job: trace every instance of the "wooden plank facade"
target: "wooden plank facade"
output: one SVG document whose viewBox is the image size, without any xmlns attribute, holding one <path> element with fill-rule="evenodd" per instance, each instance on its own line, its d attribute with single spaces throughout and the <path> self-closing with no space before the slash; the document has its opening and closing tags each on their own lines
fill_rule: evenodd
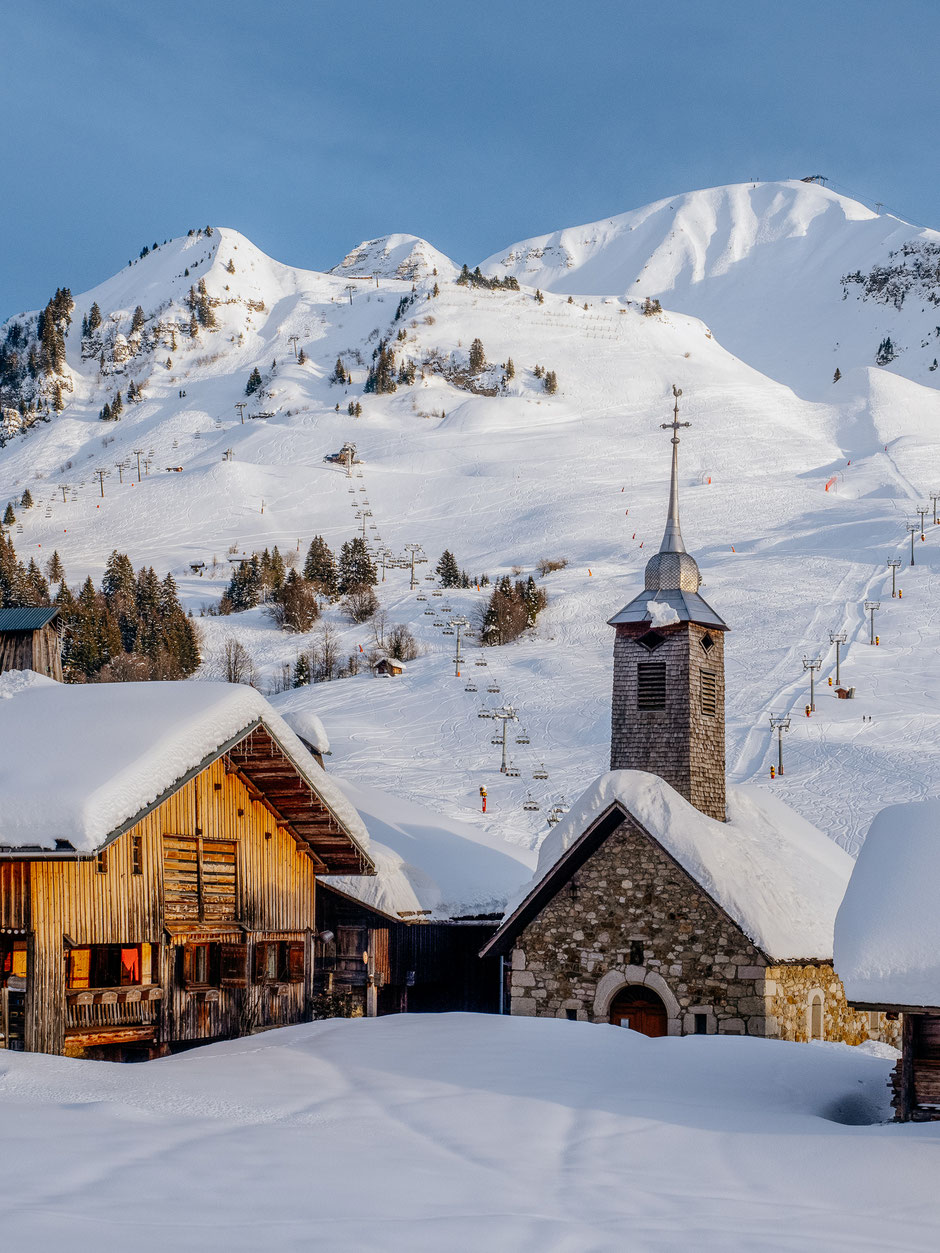
<svg viewBox="0 0 940 1253">
<path fill-rule="evenodd" d="M 30 670 L 61 682 L 63 678 L 59 632 L 56 620 L 58 609 L 0 610 L 0 672 Z"/>
<path fill-rule="evenodd" d="M 454 921 L 400 919 L 367 906 L 326 883 L 317 884 L 317 942 L 316 991 L 326 1012 L 367 1015 L 412 1012 L 499 1012 L 499 958 L 479 958 L 478 950 L 496 931 L 497 919 Z"/>
<path fill-rule="evenodd" d="M 95 855 L 25 851 L 0 863 L 0 1046 L 71 1055 L 122 1058 L 155 1056 L 193 1044 L 307 1020 L 314 1012 L 314 939 L 318 870 L 372 872 L 366 858 L 261 726 L 195 774 Z"/>
</svg>

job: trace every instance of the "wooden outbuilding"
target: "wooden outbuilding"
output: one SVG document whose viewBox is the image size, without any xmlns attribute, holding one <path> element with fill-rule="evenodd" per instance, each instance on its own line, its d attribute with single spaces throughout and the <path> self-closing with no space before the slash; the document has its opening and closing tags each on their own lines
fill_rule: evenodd
<svg viewBox="0 0 940 1253">
<path fill-rule="evenodd" d="M 264 699 L 247 686 L 193 682 L 66 686 L 37 680 L 13 690 L 11 699 L 0 700 L 0 734 L 10 750 L 0 772 L 0 1047 L 116 1060 L 155 1056 L 199 1043 L 308 1020 L 316 1013 L 317 966 L 316 917 L 319 875 L 373 875 L 366 834 L 357 813 Z"/>
<path fill-rule="evenodd" d="M 383 656 L 374 663 L 372 668 L 373 674 L 379 677 L 396 677 L 401 675 L 405 672 L 406 668 L 404 663 L 396 659 L 385 656 Z"/>
<path fill-rule="evenodd" d="M 0 672 L 30 670 L 61 682 L 63 678 L 59 634 L 56 621 L 59 612 L 57 607 L 17 608 L 0 609 Z"/>
</svg>

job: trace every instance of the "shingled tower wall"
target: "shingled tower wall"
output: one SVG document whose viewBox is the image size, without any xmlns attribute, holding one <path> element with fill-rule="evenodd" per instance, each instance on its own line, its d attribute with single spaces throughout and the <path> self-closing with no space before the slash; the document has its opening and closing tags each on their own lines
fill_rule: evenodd
<svg viewBox="0 0 940 1253">
<path fill-rule="evenodd" d="M 721 821 L 725 821 L 725 731 L 724 622 L 698 593 L 702 580 L 695 559 L 686 551 L 678 519 L 678 429 L 689 424 L 678 422 L 678 390 L 674 389 L 676 401 L 673 421 L 662 426 L 673 431 L 672 475 L 667 520 L 661 548 L 646 565 L 644 590 L 609 622 L 615 629 L 610 769 L 638 769 L 660 776 L 702 812 Z"/>
</svg>

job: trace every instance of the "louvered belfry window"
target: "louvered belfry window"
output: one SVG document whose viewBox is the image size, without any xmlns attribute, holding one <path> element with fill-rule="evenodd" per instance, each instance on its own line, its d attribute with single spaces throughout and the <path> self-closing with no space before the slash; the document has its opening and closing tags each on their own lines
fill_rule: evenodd
<svg viewBox="0 0 940 1253">
<path fill-rule="evenodd" d="M 717 712 L 717 673 L 703 670 L 700 674 L 700 699 L 701 711 L 703 715 L 713 717 Z"/>
<path fill-rule="evenodd" d="M 666 663 L 647 662 L 637 664 L 637 709 L 643 711 L 664 710 L 666 706 Z"/>
</svg>

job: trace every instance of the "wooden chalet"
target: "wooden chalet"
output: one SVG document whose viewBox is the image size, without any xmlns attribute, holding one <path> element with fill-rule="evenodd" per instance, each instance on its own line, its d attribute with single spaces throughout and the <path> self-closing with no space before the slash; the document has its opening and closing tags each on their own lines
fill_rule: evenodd
<svg viewBox="0 0 940 1253">
<path fill-rule="evenodd" d="M 319 875 L 372 875 L 367 835 L 356 813 L 270 706 L 252 689 L 212 683 L 137 683 L 69 687 L 37 680 L 0 702 L 0 733 L 9 750 L 0 769 L 0 1047 L 112 1059 L 147 1058 L 206 1042 L 307 1020 L 314 1016 L 318 982 L 317 903 Z"/>
<path fill-rule="evenodd" d="M 858 857 L 835 924 L 835 953 L 849 1003 L 857 1010 L 901 1019 L 901 1055 L 889 1079 L 896 1121 L 940 1121 L 940 916 L 935 905 L 940 887 L 940 800 L 933 800 L 889 807 L 876 815 Z"/>
<path fill-rule="evenodd" d="M 59 612 L 57 607 L 0 609 L 0 673 L 29 670 L 62 682 L 63 677 L 59 636 L 56 620 Z"/>
<path fill-rule="evenodd" d="M 372 669 L 374 675 L 378 677 L 397 677 L 401 675 L 405 672 L 406 668 L 405 664 L 399 660 L 385 656 L 382 656 L 373 664 Z"/>
</svg>

